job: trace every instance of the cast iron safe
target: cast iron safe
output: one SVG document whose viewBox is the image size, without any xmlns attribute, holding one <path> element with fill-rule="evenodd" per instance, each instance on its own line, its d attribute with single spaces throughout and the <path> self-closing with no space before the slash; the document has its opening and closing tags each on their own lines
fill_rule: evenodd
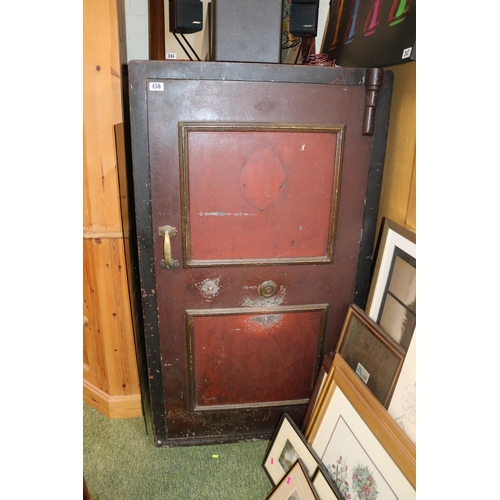
<svg viewBox="0 0 500 500">
<path fill-rule="evenodd" d="M 348 306 L 353 302 L 363 307 L 367 295 L 386 143 L 392 87 L 392 72 L 384 70 L 273 64 L 175 61 L 130 61 L 129 66 L 129 88 L 133 178 L 144 329 L 154 439 L 157 446 L 196 445 L 270 438 L 284 411 L 300 426 L 323 354 L 334 349 Z"/>
</svg>

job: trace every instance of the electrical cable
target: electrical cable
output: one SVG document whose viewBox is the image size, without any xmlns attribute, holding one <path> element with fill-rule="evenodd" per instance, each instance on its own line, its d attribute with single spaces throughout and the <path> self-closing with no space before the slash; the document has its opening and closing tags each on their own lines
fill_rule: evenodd
<svg viewBox="0 0 500 500">
<path fill-rule="evenodd" d="M 297 63 L 302 47 L 303 39 L 301 36 L 300 41 L 300 43 L 297 50 L 297 53 L 294 64 L 298 64 Z"/>
<path fill-rule="evenodd" d="M 172 33 L 183 50 L 190 60 L 193 61 L 193 59 L 180 40 L 175 32 L 172 32 Z M 191 45 L 185 37 L 181 32 L 181 36 L 196 57 L 198 61 L 201 61 L 197 54 Z"/>
</svg>

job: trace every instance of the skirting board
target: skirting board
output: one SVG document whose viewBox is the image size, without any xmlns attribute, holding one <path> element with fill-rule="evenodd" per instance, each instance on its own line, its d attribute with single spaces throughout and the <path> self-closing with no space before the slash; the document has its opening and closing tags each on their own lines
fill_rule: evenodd
<svg viewBox="0 0 500 500">
<path fill-rule="evenodd" d="M 135 418 L 142 417 L 142 413 L 141 398 L 139 394 L 126 396 L 109 396 L 108 394 L 84 380 L 83 385 L 84 402 L 88 404 L 101 413 L 110 419 L 127 418 Z"/>
</svg>

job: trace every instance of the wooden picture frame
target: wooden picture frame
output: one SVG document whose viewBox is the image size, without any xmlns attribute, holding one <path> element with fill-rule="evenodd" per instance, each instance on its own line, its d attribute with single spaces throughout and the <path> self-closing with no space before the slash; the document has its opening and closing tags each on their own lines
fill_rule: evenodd
<svg viewBox="0 0 500 500">
<path fill-rule="evenodd" d="M 308 403 L 300 429 L 302 433 L 304 433 L 309 421 L 311 415 L 313 411 L 320 393 L 323 387 L 326 380 L 326 377 L 333 361 L 333 352 L 324 355 L 323 359 L 318 372 L 311 396 Z"/>
<path fill-rule="evenodd" d="M 317 494 L 315 489 L 304 465 L 303 461 L 299 458 L 281 480 L 273 489 L 266 499 L 267 500 L 322 500 Z"/>
<path fill-rule="evenodd" d="M 400 225 L 384 217 L 375 260 L 375 265 L 365 310 L 372 319 L 378 324 L 407 351 L 416 325 L 416 234 L 407 228 Z"/>
<path fill-rule="evenodd" d="M 416 447 L 376 398 L 341 356 L 336 354 L 325 385 L 324 394 L 311 418 L 305 437 L 324 464 L 343 497 L 347 498 L 349 493 L 353 499 L 363 486 L 370 488 L 373 495 L 376 491 L 379 498 L 390 499 L 402 498 L 409 500 L 416 498 Z"/>
<path fill-rule="evenodd" d="M 295 423 L 287 413 L 283 413 L 265 455 L 262 465 L 273 485 L 277 485 L 295 463 L 297 459 L 301 459 L 309 477 L 312 478 L 320 462 L 319 458 L 305 438 Z"/>
<path fill-rule="evenodd" d="M 358 375 L 384 407 L 388 407 L 404 361 L 405 353 L 404 349 L 358 306 L 353 303 L 348 309 L 341 333 L 335 350 L 349 365 Z"/>
</svg>

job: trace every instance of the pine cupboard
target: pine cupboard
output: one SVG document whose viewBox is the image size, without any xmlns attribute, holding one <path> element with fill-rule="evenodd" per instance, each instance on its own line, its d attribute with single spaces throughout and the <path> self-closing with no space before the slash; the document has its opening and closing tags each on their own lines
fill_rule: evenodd
<svg viewBox="0 0 500 500">
<path fill-rule="evenodd" d="M 83 186 L 84 202 L 83 225 L 83 389 L 84 401 L 110 418 L 140 417 L 142 413 L 140 388 L 135 349 L 132 310 L 129 294 L 129 278 L 126 260 L 128 237 L 123 228 L 128 232 L 128 224 L 122 224 L 121 201 L 126 205 L 126 200 L 120 198 L 118 163 L 123 152 L 123 129 L 122 76 L 121 71 L 123 42 L 120 38 L 120 28 L 123 18 L 123 2 L 119 0 L 85 0 L 83 6 L 83 27 L 84 31 L 83 74 L 84 95 L 83 104 Z"/>
</svg>

